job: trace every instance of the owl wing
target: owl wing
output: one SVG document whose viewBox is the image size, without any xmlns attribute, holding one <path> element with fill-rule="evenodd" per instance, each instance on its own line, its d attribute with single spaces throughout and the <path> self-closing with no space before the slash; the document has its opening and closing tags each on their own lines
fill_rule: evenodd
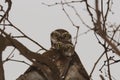
<svg viewBox="0 0 120 80">
<path fill-rule="evenodd" d="M 53 54 L 54 52 L 53 51 L 49 51 L 49 50 L 44 53 L 44 55 L 41 55 L 41 57 L 42 59 L 39 59 L 43 61 L 43 63 L 41 63 L 41 61 L 36 61 L 37 64 L 40 64 L 42 67 L 39 68 L 40 67 L 33 64 L 33 65 L 31 66 L 26 70 L 26 72 L 24 73 L 22 77 L 24 77 L 24 75 L 26 76 L 27 75 L 29 77 L 28 74 L 33 75 L 34 73 L 38 73 L 40 76 L 42 76 L 43 78 L 45 78 L 44 80 L 46 80 L 46 78 L 49 78 L 49 80 L 53 80 L 54 79 L 56 80 L 57 79 L 57 80 L 61 80 L 59 79 L 59 71 L 58 69 L 54 63 L 53 64 L 52 61 L 47 58 L 47 56 L 48 54 Z M 42 71 L 41 71 L 41 68 L 42 68 Z M 44 60 L 43 58 L 45 58 Z M 45 75 L 44 73 L 46 73 Z M 42 56 L 44 56 L 42 57 Z M 45 72 L 43 73 L 43 72 Z M 46 76 L 46 75 L 48 75 Z M 46 56 L 45 55 L 46 55 Z M 19 79 L 20 79 L 20 78 Z M 50 78 L 51 78 L 51 79 Z M 24 80 L 24 79 L 23 79 Z M 34 80 L 34 79 L 33 79 Z M 38 80 L 39 80 L 39 79 Z M 41 80 L 41 79 L 40 80 Z"/>
<path fill-rule="evenodd" d="M 79 57 L 76 52 L 75 52 L 73 56 L 72 57 L 72 64 L 73 66 L 75 62 L 78 66 L 78 70 L 80 75 L 81 74 L 85 79 L 86 80 L 90 80 L 88 74 L 83 65 Z"/>
<path fill-rule="evenodd" d="M 17 80 L 47 80 L 47 79 L 41 71 L 39 71 L 34 67 L 30 67 L 25 73 L 16 79 Z M 34 69 L 33 70 L 33 68 L 34 68 Z"/>
</svg>

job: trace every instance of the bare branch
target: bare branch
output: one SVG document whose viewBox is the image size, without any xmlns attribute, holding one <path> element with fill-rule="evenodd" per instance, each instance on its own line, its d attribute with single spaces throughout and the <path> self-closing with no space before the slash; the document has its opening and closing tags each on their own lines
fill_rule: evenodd
<svg viewBox="0 0 120 80">
<path fill-rule="evenodd" d="M 40 45 L 39 43 L 27 36 L 26 34 L 23 33 L 19 28 L 12 24 L 12 22 L 7 18 L 4 19 L 7 20 L 9 22 L 9 24 L 7 24 L 7 27 L 8 25 L 16 29 L 17 31 L 19 31 L 23 36 L 34 43 L 44 50 L 47 51 L 47 49 L 44 48 L 43 46 Z M 6 26 L 6 23 L 5 26 Z M 2 24 L 1 24 L 2 25 Z M 4 25 L 4 24 L 3 24 Z"/>
<path fill-rule="evenodd" d="M 17 60 L 13 59 L 9 59 L 9 58 L 3 61 L 5 63 L 7 61 L 13 61 L 23 63 L 29 66 L 32 66 L 30 64 L 24 61 Z"/>
<path fill-rule="evenodd" d="M 89 33 L 91 30 L 90 28 L 89 30 L 88 30 L 84 32 L 79 34 L 78 37 L 85 34 Z"/>
<path fill-rule="evenodd" d="M 100 76 L 101 80 L 105 80 L 105 79 L 101 74 Z"/>
<path fill-rule="evenodd" d="M 11 0 L 5 0 L 7 1 L 4 1 L 8 3 L 8 7 L 7 10 L 3 16 L 0 20 L 0 24 L 3 20 L 4 19 L 8 16 L 9 16 L 9 11 L 11 10 L 12 2 Z"/>
<path fill-rule="evenodd" d="M 63 3 L 63 1 L 61 0 L 62 9 L 66 15 L 68 19 L 69 19 L 73 26 L 75 26 L 77 28 L 80 26 L 76 26 L 73 21 L 70 17 L 66 10 L 65 9 Z"/>
<path fill-rule="evenodd" d="M 90 78 L 91 78 L 94 71 L 98 63 L 105 53 L 103 52 L 100 56 L 95 63 L 93 68 L 92 69 L 91 73 L 90 74 Z"/>
<path fill-rule="evenodd" d="M 107 19 L 108 13 L 110 9 L 110 1 L 112 0 L 108 0 L 107 5 L 107 10 L 105 14 L 105 16 L 104 20 L 105 18 L 104 23 L 105 23 Z"/>
<path fill-rule="evenodd" d="M 10 59 L 11 58 L 15 55 L 12 55 L 16 48 L 14 48 L 8 56 L 8 57 L 2 62 L 4 63 Z M 12 56 L 11 55 L 12 55 Z"/>
<path fill-rule="evenodd" d="M 2 59 L 2 53 L 5 48 L 6 48 L 5 41 L 4 37 L 1 35 L 0 36 L 0 80 L 5 80 L 4 76 L 5 78 L 4 73 L 4 71 Z"/>
<path fill-rule="evenodd" d="M 47 66 L 51 69 L 51 72 L 52 70 L 54 74 L 53 77 L 54 80 L 59 80 L 60 79 L 59 72 L 59 71 L 51 60 L 46 57 L 43 56 L 39 54 L 35 53 L 31 51 L 23 45 L 23 44 L 16 40 L 11 38 L 9 35 L 2 30 L 0 28 L 0 32 L 2 32 L 6 37 L 4 38 L 6 38 L 11 42 L 11 46 L 13 46 L 19 50 L 22 55 L 26 57 L 26 58 L 32 62 L 33 62 L 33 64 L 37 67 L 39 67 L 44 74 L 46 73 L 44 69 L 42 68 L 42 64 L 46 65 Z M 35 62 L 37 61 L 40 63 Z"/>
<path fill-rule="evenodd" d="M 86 7 L 88 12 L 90 16 L 94 26 L 96 26 L 96 23 L 95 23 L 93 15 L 89 8 L 90 8 L 90 7 L 87 0 L 85 0 Z"/>
<path fill-rule="evenodd" d="M 76 3 L 80 3 L 84 1 L 85 0 L 80 0 L 76 1 L 72 1 L 68 2 L 63 2 L 62 5 L 68 4 L 72 3 L 70 4 Z M 50 6 L 61 5 L 61 1 L 60 3 L 56 2 L 57 3 L 51 4 L 42 3 L 42 4 L 50 7 Z"/>
<path fill-rule="evenodd" d="M 109 80 L 112 80 L 110 69 L 109 60 L 107 52 L 106 53 L 107 63 L 108 67 L 107 65 L 108 69 L 108 72 Z"/>
<path fill-rule="evenodd" d="M 0 80 L 5 80 L 4 72 L 2 59 L 2 52 L 0 52 Z"/>
</svg>

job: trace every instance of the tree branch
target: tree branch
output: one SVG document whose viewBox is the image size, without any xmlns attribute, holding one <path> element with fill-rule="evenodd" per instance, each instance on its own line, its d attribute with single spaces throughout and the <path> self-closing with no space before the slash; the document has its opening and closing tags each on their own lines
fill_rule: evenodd
<svg viewBox="0 0 120 80">
<path fill-rule="evenodd" d="M 10 9 L 11 11 L 12 1 L 10 0 L 5 0 L 7 1 L 4 1 L 8 3 L 8 7 L 7 10 L 3 16 L 0 20 L 0 24 L 6 17 L 6 16 L 10 15 L 9 14 Z"/>
<path fill-rule="evenodd" d="M 8 39 L 11 44 L 11 46 L 13 46 L 19 50 L 22 55 L 26 57 L 26 58 L 32 62 L 33 62 L 33 64 L 37 67 L 39 67 L 44 74 L 46 73 L 44 69 L 42 68 L 42 64 L 43 64 L 49 67 L 53 73 L 54 75 L 53 76 L 53 80 L 59 80 L 60 79 L 59 75 L 59 71 L 53 62 L 46 57 L 39 54 L 35 53 L 31 51 L 23 45 L 23 44 L 16 40 L 11 38 L 9 35 L 2 30 L 0 28 L 0 32 L 2 32 L 6 37 L 4 38 Z"/>
</svg>

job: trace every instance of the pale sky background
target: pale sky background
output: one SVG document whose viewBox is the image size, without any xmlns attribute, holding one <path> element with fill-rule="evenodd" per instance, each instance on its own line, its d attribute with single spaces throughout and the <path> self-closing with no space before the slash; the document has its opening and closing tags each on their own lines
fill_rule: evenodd
<svg viewBox="0 0 120 80">
<path fill-rule="evenodd" d="M 72 25 L 66 16 L 62 9 L 61 5 L 51 7 L 47 7 L 47 6 L 40 4 L 43 2 L 49 4 L 51 4 L 55 2 L 60 2 L 60 0 L 12 0 L 13 4 L 12 6 L 12 10 L 10 12 L 10 19 L 13 23 L 15 25 L 26 34 L 33 39 L 38 42 L 46 48 L 49 49 L 50 47 L 50 33 L 56 29 L 61 28 L 68 30 L 72 35 L 74 37 L 76 33 L 76 28 L 72 26 Z M 98 44 L 96 39 L 92 31 L 87 34 L 80 36 L 79 35 L 78 42 L 76 48 L 76 52 L 77 52 L 80 58 L 88 73 L 90 73 L 96 60 L 100 56 L 103 51 L 103 48 Z M 6 80 L 14 80 L 28 68 L 28 66 L 22 63 L 14 62 L 7 62 L 4 64 L 5 70 L 5 76 Z M 119 0 L 114 0 L 115 2 L 113 7 L 113 11 L 117 14 L 114 14 L 114 16 L 109 17 L 109 19 L 118 24 L 120 23 L 120 17 L 119 19 L 120 11 L 120 7 L 118 7 L 120 2 Z M 73 13 L 72 9 L 69 8 L 67 9 L 75 23 L 76 24 L 80 26 L 80 30 L 79 34 L 84 32 L 88 29 L 81 23 L 77 17 L 78 16 L 74 16 L 74 11 Z M 84 6 L 84 4 L 81 4 L 81 7 L 78 3 L 77 6 L 79 7 L 76 7 L 79 11 L 82 16 L 82 17 L 86 22 L 87 24 L 91 25 L 90 20 Z M 119 80 L 120 78 L 120 69 L 119 71 L 120 64 L 118 63 L 116 64 L 111 66 L 111 68 L 112 76 L 115 77 L 116 80 Z M 31 50 L 34 51 L 36 51 L 40 48 L 29 41 L 24 39 L 18 39 Z M 104 58 L 101 60 L 100 64 L 98 64 L 96 69 L 93 75 L 93 80 L 100 80 L 99 75 L 100 72 L 98 71 L 102 64 L 103 64 Z M 16 49 L 14 59 L 23 60 L 27 61 L 26 59 L 18 54 L 19 53 Z M 9 47 L 4 51 L 4 56 L 3 54 L 4 59 L 8 56 L 10 52 L 13 48 Z M 12 33 L 12 35 L 15 35 L 19 33 L 12 28 L 8 27 L 6 31 Z M 91 0 L 91 4 L 93 3 L 92 0 Z M 74 43 L 74 38 L 73 41 Z M 105 71 L 104 69 L 103 72 Z"/>
</svg>

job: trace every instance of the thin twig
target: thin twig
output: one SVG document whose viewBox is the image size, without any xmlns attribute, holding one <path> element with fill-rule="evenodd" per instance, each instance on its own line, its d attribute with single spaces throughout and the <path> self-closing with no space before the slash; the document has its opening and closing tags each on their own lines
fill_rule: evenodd
<svg viewBox="0 0 120 80">
<path fill-rule="evenodd" d="M 109 80 L 112 80 L 110 69 L 109 60 L 107 52 L 106 53 L 107 62 L 108 72 Z"/>
<path fill-rule="evenodd" d="M 15 50 L 17 48 L 14 48 L 11 52 L 7 58 L 7 59 L 10 58 L 11 54 L 12 55 Z M 11 57 L 12 58 L 14 56 Z"/>
<path fill-rule="evenodd" d="M 24 36 L 12 36 L 12 38 L 27 38 Z"/>
<path fill-rule="evenodd" d="M 103 52 L 97 60 L 94 65 L 90 74 L 90 78 L 91 78 L 94 71 L 98 63 L 105 53 Z"/>
<path fill-rule="evenodd" d="M 62 5 L 68 4 L 72 3 L 70 4 L 76 3 L 80 3 L 84 1 L 85 0 L 80 0 L 82 1 L 79 0 L 77 1 L 73 1 L 67 2 L 63 2 Z M 51 4 L 42 3 L 42 4 L 50 7 L 50 6 L 61 5 L 61 1 L 59 4 L 59 2 L 55 2 L 57 3 Z"/>
<path fill-rule="evenodd" d="M 107 5 L 107 10 L 105 14 L 104 23 L 106 22 L 107 18 L 110 8 L 110 1 L 112 0 L 108 0 Z"/>
<path fill-rule="evenodd" d="M 7 18 L 5 18 L 9 23 L 10 26 L 14 28 L 21 33 L 24 37 L 28 39 L 40 47 L 44 50 L 47 51 L 47 49 L 42 46 L 37 42 L 29 37 L 19 29 L 19 28 L 12 24 L 12 22 Z"/>
<path fill-rule="evenodd" d="M 86 7 L 88 12 L 90 16 L 94 26 L 96 26 L 96 23 L 95 23 L 93 15 L 89 8 L 90 7 L 87 0 L 85 0 Z"/>
<path fill-rule="evenodd" d="M 101 75 L 99 75 L 101 79 L 101 80 L 105 80 L 105 78 Z"/>
<path fill-rule="evenodd" d="M 8 7 L 7 10 L 3 16 L 0 20 L 0 24 L 9 14 L 10 9 L 11 11 L 12 1 L 10 0 L 6 0 L 4 1 L 8 3 Z"/>
<path fill-rule="evenodd" d="M 88 30 L 84 32 L 79 34 L 78 37 L 85 34 L 89 33 L 91 30 L 90 28 L 89 30 Z"/>
<path fill-rule="evenodd" d="M 79 26 L 76 26 L 72 20 L 67 12 L 64 7 L 64 5 L 62 1 L 62 0 L 61 1 L 62 9 L 72 24 L 74 26 L 78 29 L 77 30 L 76 34 L 74 48 L 76 46 L 77 42 L 77 40 L 79 32 Z"/>
<path fill-rule="evenodd" d="M 80 26 L 75 25 L 73 21 L 65 9 L 63 3 L 63 1 L 61 0 L 62 9 L 66 15 L 67 17 L 70 21 L 74 27 L 78 28 Z"/>
<path fill-rule="evenodd" d="M 73 6 L 66 2 L 68 1 L 64 0 L 67 6 L 73 9 L 75 13 L 80 20 L 87 28 L 91 29 L 91 27 L 85 23 L 83 19 L 82 19 L 80 15 L 74 6 Z M 85 0 L 81 1 L 83 2 Z M 72 2 L 74 2 L 73 0 Z"/>
<path fill-rule="evenodd" d="M 27 62 L 18 60 L 13 59 L 9 59 L 9 58 L 3 62 L 9 61 L 13 61 L 23 63 L 30 66 L 32 65 L 28 63 Z"/>
</svg>

